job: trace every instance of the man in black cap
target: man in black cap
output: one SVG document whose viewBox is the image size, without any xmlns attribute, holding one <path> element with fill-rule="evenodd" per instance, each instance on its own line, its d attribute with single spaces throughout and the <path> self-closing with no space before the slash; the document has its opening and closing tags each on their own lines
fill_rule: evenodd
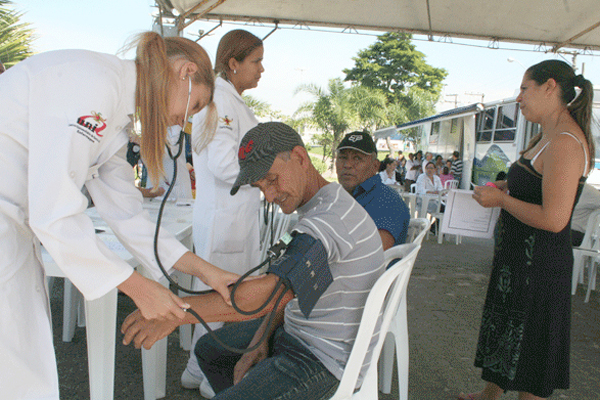
<svg viewBox="0 0 600 400">
<path fill-rule="evenodd" d="M 246 133 L 239 147 L 238 156 L 240 172 L 230 194 L 235 195 L 240 186 L 247 184 L 260 188 L 269 202 L 274 202 L 287 214 L 298 210 L 300 217 L 293 229 L 293 239 L 289 244 L 284 255 L 273 262 L 266 276 L 240 283 L 233 299 L 240 310 L 256 310 L 274 292 L 287 292 L 273 324 L 256 319 L 226 326 L 214 332 L 218 338 L 232 347 L 245 349 L 259 342 L 264 332 L 272 339 L 261 343 L 257 349 L 242 356 L 221 346 L 209 335 L 202 336 L 194 349 L 201 368 L 211 385 L 200 386 L 201 395 L 210 398 L 216 392 L 215 399 L 255 399 L 290 398 L 302 400 L 327 398 L 335 392 L 352 348 L 369 291 L 385 269 L 382 246 L 375 224 L 365 211 L 339 184 L 326 181 L 314 167 L 298 133 L 284 123 L 272 122 L 258 125 Z M 184 321 L 145 321 L 139 312 L 133 312 L 123 323 L 124 343 L 135 342 L 136 347 L 143 346 L 147 348 L 182 324 L 199 322 L 190 314 Z M 241 321 L 262 316 L 273 306 L 274 300 L 263 310 L 251 316 L 239 313 L 223 302 L 222 297 L 213 293 L 184 298 L 206 322 L 223 321 Z M 358 381 L 360 386 L 368 365 L 363 365 Z M 286 281 L 286 288 L 277 290 L 279 281 Z M 371 345 L 378 339 L 374 334 Z"/>
<path fill-rule="evenodd" d="M 382 183 L 380 175 L 377 173 L 379 164 L 377 157 L 377 149 L 371 136 L 365 132 L 352 132 L 345 135 L 337 149 L 336 168 L 339 183 L 354 197 L 357 202 L 363 206 L 374 221 L 379 231 L 382 241 L 384 250 L 396 245 L 405 243 L 410 219 L 409 209 L 396 191 Z"/>
</svg>

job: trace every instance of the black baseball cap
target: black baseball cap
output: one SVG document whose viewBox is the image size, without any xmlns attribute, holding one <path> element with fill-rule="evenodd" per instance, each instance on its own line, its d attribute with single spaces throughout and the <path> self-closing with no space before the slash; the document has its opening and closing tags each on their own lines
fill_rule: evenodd
<svg viewBox="0 0 600 400">
<path fill-rule="evenodd" d="M 239 147 L 238 154 L 238 160 L 240 167 L 240 171 L 236 180 L 230 192 L 231 195 L 235 195 L 241 186 L 259 181 L 268 173 L 277 155 L 280 153 L 293 150 L 297 146 L 305 146 L 299 134 L 292 128 L 284 123 L 276 122 L 268 122 L 266 123 L 260 123 L 245 134 Z"/>
<path fill-rule="evenodd" d="M 344 137 L 337 148 L 337 152 L 344 149 L 351 149 L 359 151 L 366 154 L 378 153 L 374 142 L 372 138 L 368 133 L 355 131 L 347 134 Z"/>
</svg>

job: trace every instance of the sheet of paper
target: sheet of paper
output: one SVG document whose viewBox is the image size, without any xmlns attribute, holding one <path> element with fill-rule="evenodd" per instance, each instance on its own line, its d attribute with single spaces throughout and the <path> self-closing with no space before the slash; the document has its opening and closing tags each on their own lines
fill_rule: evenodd
<svg viewBox="0 0 600 400">
<path fill-rule="evenodd" d="M 451 190 L 448 194 L 441 231 L 443 233 L 454 234 L 471 237 L 492 238 L 494 233 L 494 229 L 500 212 L 500 208 L 484 208 L 472 198 L 473 191 L 469 190 Z"/>
</svg>

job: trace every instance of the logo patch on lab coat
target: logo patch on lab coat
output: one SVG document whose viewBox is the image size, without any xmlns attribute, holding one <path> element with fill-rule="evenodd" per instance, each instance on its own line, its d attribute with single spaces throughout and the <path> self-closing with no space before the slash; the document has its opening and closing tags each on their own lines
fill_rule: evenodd
<svg viewBox="0 0 600 400">
<path fill-rule="evenodd" d="M 223 124 L 220 125 L 220 128 L 226 128 L 232 130 L 231 124 L 233 121 L 234 120 L 226 115 L 224 117 L 220 118 L 219 117 L 219 121 Z"/>
<path fill-rule="evenodd" d="M 101 113 L 97 113 L 92 110 L 91 115 L 85 115 L 78 118 L 75 124 L 69 124 L 77 128 L 77 132 L 89 140 L 93 142 L 99 142 L 100 138 L 103 137 L 102 131 L 106 128 L 106 120 L 102 117 Z"/>
</svg>

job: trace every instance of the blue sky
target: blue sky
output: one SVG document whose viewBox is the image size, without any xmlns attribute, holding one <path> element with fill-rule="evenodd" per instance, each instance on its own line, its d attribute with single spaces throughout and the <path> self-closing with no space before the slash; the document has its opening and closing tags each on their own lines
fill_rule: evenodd
<svg viewBox="0 0 600 400">
<path fill-rule="evenodd" d="M 272 107 L 290 115 L 308 98 L 303 94 L 294 95 L 295 88 L 304 83 L 313 83 L 325 88 L 329 79 L 344 76 L 342 70 L 354 66 L 353 58 L 361 50 L 375 42 L 378 32 L 362 35 L 325 32 L 315 29 L 310 31 L 302 30 L 280 29 L 265 40 L 265 71 L 258 88 L 245 92 L 255 98 L 268 102 Z M 131 36 L 142 31 L 151 29 L 154 0 L 102 0 L 98 1 L 64 0 L 13 0 L 13 7 L 24 13 L 22 20 L 31 24 L 39 37 L 34 46 L 37 52 L 59 49 L 80 48 L 115 54 Z M 445 81 L 444 94 L 447 101 L 446 108 L 453 106 L 456 93 L 464 104 L 482 100 L 480 95 L 465 95 L 469 93 L 485 94 L 484 101 L 492 101 L 513 95 L 520 83 L 525 66 L 558 56 L 531 51 L 536 47 L 501 42 L 502 50 L 487 48 L 487 41 L 470 41 L 454 39 L 454 44 L 426 41 L 424 36 L 415 36 L 417 49 L 425 54 L 428 64 L 446 69 L 449 73 Z M 199 42 L 207 51 L 213 60 L 220 37 L 230 29 L 247 29 L 261 38 L 270 32 L 273 27 L 243 26 L 236 24 L 226 24 Z M 580 72 L 584 62 L 585 76 L 595 84 L 600 85 L 600 57 L 580 56 L 576 60 Z M 185 29 L 185 37 L 196 39 L 199 30 L 208 31 L 217 24 L 213 22 L 197 22 Z M 508 58 L 516 59 L 511 64 Z"/>
</svg>

